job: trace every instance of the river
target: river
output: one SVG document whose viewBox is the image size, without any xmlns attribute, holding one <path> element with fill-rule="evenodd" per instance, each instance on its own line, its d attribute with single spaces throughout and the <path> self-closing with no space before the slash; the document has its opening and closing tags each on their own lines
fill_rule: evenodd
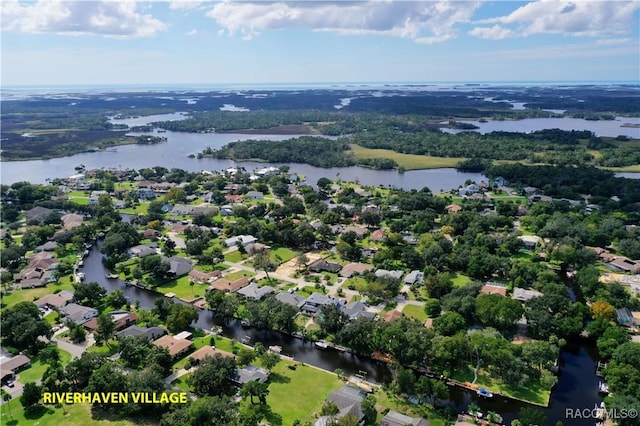
<svg viewBox="0 0 640 426">
<path fill-rule="evenodd" d="M 297 360 L 330 371 L 340 368 L 348 375 L 365 372 L 368 380 L 377 383 L 390 382 L 391 372 L 387 365 L 365 357 L 331 350 L 318 350 L 312 343 L 278 332 L 243 328 L 236 319 L 228 324 L 216 323 L 210 311 L 199 311 L 199 317 L 194 326 L 203 329 L 209 329 L 215 325 L 223 325 L 223 336 L 238 340 L 247 335 L 251 337 L 251 342 L 262 341 L 265 346 L 278 345 L 283 348 L 283 354 L 293 357 Z M 567 426 L 592 424 L 579 419 L 573 420 L 565 418 L 565 409 L 592 408 L 602 400 L 597 393 L 598 378 L 594 375 L 597 361 L 597 352 L 594 347 L 581 342 L 571 342 L 561 352 L 559 381 L 552 391 L 549 407 L 543 409 L 551 424 L 561 421 Z M 138 300 L 142 307 L 152 309 L 156 299 L 163 296 L 148 290 L 125 286 L 123 281 L 106 279 L 107 271 L 102 264 L 102 256 L 99 249 L 103 241 L 98 241 L 84 260 L 84 266 L 80 269 L 85 273 L 87 282 L 96 281 L 106 288 L 108 292 L 121 288 L 132 302 Z M 489 399 L 479 397 L 473 392 L 457 388 L 451 388 L 451 403 L 460 411 L 464 411 L 471 402 L 475 402 L 485 413 L 489 410 L 502 414 L 505 425 L 518 416 L 518 411 L 526 404 L 500 397 Z"/>
</svg>

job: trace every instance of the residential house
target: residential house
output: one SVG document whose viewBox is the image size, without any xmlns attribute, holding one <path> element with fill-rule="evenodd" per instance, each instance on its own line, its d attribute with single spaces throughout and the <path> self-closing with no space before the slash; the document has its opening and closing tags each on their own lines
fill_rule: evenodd
<svg viewBox="0 0 640 426">
<path fill-rule="evenodd" d="M 361 274 L 367 271 L 373 270 L 375 266 L 358 262 L 353 262 L 344 266 L 341 270 L 339 274 L 343 277 L 348 278 L 356 274 Z"/>
<path fill-rule="evenodd" d="M 44 244 L 36 247 L 35 250 L 36 253 L 43 252 L 53 252 L 58 247 L 58 243 L 54 241 L 49 241 Z"/>
<path fill-rule="evenodd" d="M 522 235 L 524 236 L 519 236 L 517 237 L 522 243 L 525 248 L 531 250 L 535 249 L 535 247 L 539 244 L 542 239 L 538 236 L 532 235 Z"/>
<path fill-rule="evenodd" d="M 369 236 L 369 240 L 374 242 L 378 242 L 383 241 L 386 237 L 384 229 L 379 229 L 372 232 L 373 233 Z"/>
<path fill-rule="evenodd" d="M 242 201 L 242 196 L 240 195 L 234 195 L 229 194 L 225 195 L 225 201 L 229 203 L 235 204 L 243 202 Z"/>
<path fill-rule="evenodd" d="M 340 309 L 342 313 L 348 316 L 351 321 L 355 320 L 362 317 L 374 319 L 376 314 L 373 312 L 366 311 L 366 305 L 363 303 L 358 301 L 347 305 L 341 305 Z"/>
<path fill-rule="evenodd" d="M 391 270 L 379 269 L 375 271 L 375 276 L 379 278 L 387 278 L 398 279 L 398 280 L 402 278 L 404 274 L 404 271 L 400 270 Z"/>
<path fill-rule="evenodd" d="M 16 373 L 27 368 L 31 365 L 30 359 L 26 355 L 20 354 L 13 357 L 7 359 L 3 357 L 0 363 L 0 370 L 1 374 L 0 381 L 4 384 L 10 379 L 14 378 Z"/>
<path fill-rule="evenodd" d="M 264 195 L 262 192 L 258 191 L 249 191 L 245 194 L 245 198 L 252 200 L 260 200 L 264 199 Z"/>
<path fill-rule="evenodd" d="M 466 186 L 458 190 L 458 195 L 461 196 L 467 196 L 478 193 L 480 191 L 480 187 L 477 185 L 472 183 L 472 184 Z"/>
<path fill-rule="evenodd" d="M 249 284 L 249 279 L 246 277 L 241 277 L 234 281 L 230 281 L 224 278 L 220 278 L 212 283 L 209 288 L 212 289 L 227 292 L 235 292 Z"/>
<path fill-rule="evenodd" d="M 637 324 L 636 324 L 634 316 L 628 308 L 621 308 L 616 310 L 617 318 L 619 324 L 624 327 L 631 328 L 631 329 L 636 328 Z"/>
<path fill-rule="evenodd" d="M 152 188 L 148 187 L 144 187 L 139 186 L 136 192 L 137 196 L 139 200 L 147 200 L 154 199 L 156 198 L 156 194 L 155 192 Z"/>
<path fill-rule="evenodd" d="M 28 266 L 18 273 L 13 275 L 14 285 L 22 289 L 29 288 L 42 287 L 51 282 L 56 282 L 55 269 L 47 268 Z M 55 266 L 59 265 L 56 261 Z"/>
<path fill-rule="evenodd" d="M 152 255 L 157 254 L 157 243 L 150 243 L 148 244 L 144 244 L 135 246 L 128 249 L 128 253 L 132 256 L 140 258 L 145 257 Z"/>
<path fill-rule="evenodd" d="M 152 342 L 157 346 L 162 347 L 168 350 L 170 356 L 175 359 L 180 357 L 186 354 L 190 349 L 194 342 L 186 339 L 177 339 L 175 336 L 165 335 Z"/>
<path fill-rule="evenodd" d="M 309 296 L 301 308 L 301 312 L 307 315 L 313 316 L 317 316 L 320 312 L 321 306 L 335 305 L 339 304 L 335 299 L 329 296 L 319 293 L 314 293 L 310 296 Z"/>
<path fill-rule="evenodd" d="M 609 263 L 609 265 L 617 269 L 625 272 L 636 273 L 640 272 L 640 261 L 635 261 L 630 259 L 623 256 L 617 256 L 616 259 Z"/>
<path fill-rule="evenodd" d="M 52 294 L 48 294 L 39 299 L 33 302 L 38 308 L 48 307 L 57 311 L 59 311 L 73 299 L 73 292 L 67 290 L 63 290 L 58 293 Z"/>
<path fill-rule="evenodd" d="M 409 245 L 415 246 L 418 242 L 418 238 L 415 236 L 407 233 L 403 235 L 403 240 Z"/>
<path fill-rule="evenodd" d="M 410 285 L 417 284 L 422 284 L 424 281 L 424 274 L 422 271 L 414 270 L 405 276 L 404 281 L 405 283 Z"/>
<path fill-rule="evenodd" d="M 235 247 L 239 243 L 245 247 L 250 244 L 256 243 L 258 240 L 257 238 L 251 235 L 238 235 L 225 240 L 225 246 L 230 248 L 231 247 Z"/>
<path fill-rule="evenodd" d="M 216 270 L 209 272 L 205 272 L 193 269 L 189 273 L 190 278 L 191 282 L 194 282 L 200 284 L 211 283 L 217 278 L 221 276 L 221 271 Z"/>
<path fill-rule="evenodd" d="M 339 411 L 333 416 L 325 416 L 321 417 L 315 422 L 314 426 L 325 426 L 331 424 L 336 420 L 338 420 L 348 415 L 352 415 L 357 419 L 359 424 L 361 423 L 364 417 L 364 413 L 362 409 L 362 402 L 365 397 L 365 393 L 358 388 L 345 384 L 343 387 L 333 392 L 328 397 L 326 400 L 336 405 Z"/>
<path fill-rule="evenodd" d="M 385 322 L 389 322 L 393 321 L 402 317 L 403 315 L 402 313 L 396 310 L 393 310 L 384 315 L 383 320 Z"/>
<path fill-rule="evenodd" d="M 351 232 L 355 233 L 357 238 L 359 239 L 363 239 L 369 232 L 369 231 L 366 227 L 356 226 L 347 226 L 342 230 L 341 235 L 345 234 L 346 233 Z"/>
<path fill-rule="evenodd" d="M 143 231 L 142 232 L 141 236 L 142 234 L 143 239 L 154 239 L 159 237 L 163 234 L 159 231 L 154 229 L 147 229 Z"/>
<path fill-rule="evenodd" d="M 263 383 L 267 382 L 270 374 L 268 370 L 252 365 L 247 365 L 246 367 L 235 370 L 234 374 L 229 378 L 235 385 L 241 386 L 252 381 Z"/>
<path fill-rule="evenodd" d="M 170 268 L 169 272 L 173 274 L 177 277 L 180 277 L 188 274 L 192 269 L 192 261 L 189 259 L 175 256 L 168 258 L 164 257 L 163 261 L 169 264 Z"/>
<path fill-rule="evenodd" d="M 422 418 L 413 418 L 395 411 L 391 410 L 383 417 L 380 423 L 380 426 L 430 426 L 430 423 L 426 419 Z"/>
<path fill-rule="evenodd" d="M 327 261 L 324 259 L 319 259 L 308 265 L 309 271 L 313 272 L 318 273 L 326 271 L 329 272 L 336 273 L 342 269 L 342 265 L 335 263 Z"/>
<path fill-rule="evenodd" d="M 61 215 L 61 220 L 63 224 L 64 229 L 72 229 L 82 225 L 84 219 L 81 215 L 73 213 L 69 213 L 62 216 Z"/>
<path fill-rule="evenodd" d="M 503 284 L 492 282 L 487 282 L 480 291 L 480 293 L 489 295 L 494 294 L 504 297 L 508 296 L 507 295 L 507 287 Z"/>
<path fill-rule="evenodd" d="M 510 183 L 508 180 L 501 176 L 499 176 L 494 179 L 495 184 L 500 187 L 508 186 Z"/>
<path fill-rule="evenodd" d="M 214 358 L 217 354 L 225 357 L 235 358 L 235 354 L 222 350 L 218 349 L 214 347 L 208 345 L 204 346 L 197 350 L 189 356 L 193 364 L 199 364 L 203 360 L 208 357 Z"/>
<path fill-rule="evenodd" d="M 109 195 L 107 191 L 101 190 L 95 190 L 97 191 L 92 191 L 89 198 L 89 205 L 98 205 L 100 197 L 104 195 Z"/>
<path fill-rule="evenodd" d="M 167 334 L 166 330 L 160 327 L 141 327 L 136 325 L 132 325 L 115 334 L 117 338 L 122 338 L 128 336 L 145 336 L 149 340 L 155 340 Z"/>
<path fill-rule="evenodd" d="M 512 294 L 511 298 L 518 301 L 525 302 L 533 298 L 543 296 L 543 293 L 535 290 L 526 289 L 515 287 Z"/>
<path fill-rule="evenodd" d="M 218 209 L 216 206 L 208 204 L 199 204 L 201 205 L 193 206 L 193 207 L 190 214 L 193 216 L 212 216 L 218 213 Z"/>
<path fill-rule="evenodd" d="M 252 283 L 238 290 L 237 293 L 242 296 L 248 298 L 255 300 L 260 300 L 267 295 L 272 293 L 276 290 L 272 287 L 267 285 L 260 287 L 256 283 Z"/>
<path fill-rule="evenodd" d="M 233 215 L 233 206 L 227 204 L 220 207 L 220 212 L 222 216 L 229 216 Z"/>
<path fill-rule="evenodd" d="M 115 331 L 120 331 L 136 323 L 137 319 L 137 314 L 128 311 L 117 310 L 108 313 L 114 325 Z M 97 317 L 91 319 L 83 324 L 85 328 L 95 331 L 98 329 L 98 324 Z"/>
<path fill-rule="evenodd" d="M 282 303 L 288 304 L 294 306 L 299 310 L 305 303 L 307 298 L 294 293 L 290 293 L 286 291 L 281 291 L 275 296 L 276 300 L 280 301 Z"/>
<path fill-rule="evenodd" d="M 69 303 L 60 310 L 61 315 L 68 321 L 72 321 L 77 324 L 81 325 L 98 316 L 98 311 L 93 308 L 84 306 L 74 303 Z"/>
<path fill-rule="evenodd" d="M 51 209 L 39 206 L 36 206 L 31 209 L 24 212 L 26 222 L 35 221 L 42 221 L 54 211 Z"/>
<path fill-rule="evenodd" d="M 451 204 L 445 207 L 445 210 L 448 212 L 446 213 L 452 214 L 460 212 L 463 208 L 459 205 L 454 203 L 455 204 Z"/>
</svg>

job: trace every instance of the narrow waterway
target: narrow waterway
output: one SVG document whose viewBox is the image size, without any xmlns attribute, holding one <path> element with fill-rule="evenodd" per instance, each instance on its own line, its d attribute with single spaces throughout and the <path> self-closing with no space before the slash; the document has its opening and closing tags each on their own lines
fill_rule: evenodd
<svg viewBox="0 0 640 426">
<path fill-rule="evenodd" d="M 252 344 L 258 341 L 264 342 L 265 346 L 278 345 L 283 348 L 283 354 L 293 357 L 297 360 L 330 371 L 340 368 L 348 375 L 365 372 L 368 380 L 377 383 L 389 382 L 392 378 L 391 371 L 387 365 L 365 357 L 333 350 L 318 350 L 313 343 L 276 331 L 260 330 L 242 327 L 237 319 L 227 324 L 222 324 L 215 321 L 211 311 L 199 311 L 198 321 L 194 324 L 197 328 L 208 329 L 215 325 L 221 325 L 223 329 L 223 336 L 239 340 L 248 335 Z M 552 392 L 549 407 L 542 409 L 548 417 L 548 424 L 554 424 L 558 421 L 562 421 L 564 425 L 591 425 L 595 423 L 578 420 L 565 419 L 565 409 L 575 409 L 592 408 L 602 400 L 597 391 L 598 379 L 595 373 L 597 361 L 597 352 L 594 347 L 581 342 L 571 342 L 561 352 L 559 380 Z M 148 290 L 125 286 L 123 280 L 110 280 L 105 277 L 109 273 L 102 264 L 102 253 L 98 250 L 103 241 L 98 241 L 90 250 L 89 254 L 84 260 L 84 265 L 80 270 L 85 273 L 87 282 L 96 281 L 106 288 L 108 292 L 121 289 L 132 302 L 138 300 L 143 308 L 153 309 L 156 298 L 164 296 Z M 505 425 L 518 416 L 518 410 L 527 404 L 500 397 L 488 399 L 479 397 L 473 392 L 457 388 L 451 388 L 451 402 L 460 411 L 464 411 L 471 402 L 475 402 L 485 413 L 490 410 L 502 414 Z"/>
</svg>

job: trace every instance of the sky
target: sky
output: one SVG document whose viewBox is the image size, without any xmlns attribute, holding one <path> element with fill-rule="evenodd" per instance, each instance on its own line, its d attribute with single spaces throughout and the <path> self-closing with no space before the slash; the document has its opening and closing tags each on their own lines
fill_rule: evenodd
<svg viewBox="0 0 640 426">
<path fill-rule="evenodd" d="M 599 0 L 473 1 L 440 0 L 420 1 L 373 0 L 369 1 L 173 1 L 93 0 L 71 1 L 45 0 L 30 1 L 0 0 L 1 25 L 1 87 L 79 85 L 209 85 L 274 83 L 279 84 L 382 82 L 467 82 L 640 81 L 640 1 Z"/>
</svg>

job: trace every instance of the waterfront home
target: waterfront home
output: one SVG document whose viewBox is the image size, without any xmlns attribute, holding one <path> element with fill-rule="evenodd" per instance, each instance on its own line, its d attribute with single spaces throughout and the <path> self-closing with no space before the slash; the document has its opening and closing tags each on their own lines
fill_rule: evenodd
<svg viewBox="0 0 640 426">
<path fill-rule="evenodd" d="M 170 267 L 169 272 L 173 274 L 177 277 L 180 277 L 188 274 L 192 269 L 192 263 L 193 263 L 190 259 L 174 256 L 169 258 L 163 257 L 163 262 L 169 263 Z"/>
<path fill-rule="evenodd" d="M 160 327 L 141 327 L 136 325 L 132 325 L 115 334 L 117 338 L 123 338 L 129 336 L 145 336 L 149 340 L 155 340 L 168 333 L 166 330 Z"/>
<path fill-rule="evenodd" d="M 338 413 L 333 416 L 321 416 L 314 424 L 314 426 L 326 426 L 332 424 L 336 420 L 338 420 L 348 415 L 355 417 L 360 425 L 363 420 L 364 414 L 362 407 L 362 403 L 365 397 L 365 392 L 359 389 L 359 388 L 346 384 L 343 387 L 329 394 L 326 400 L 336 405 L 338 409 Z"/>
<path fill-rule="evenodd" d="M 426 419 L 422 418 L 413 418 L 395 411 L 391 410 L 383 417 L 380 423 L 380 426 L 430 426 L 430 423 Z"/>
<path fill-rule="evenodd" d="M 168 350 L 170 356 L 175 359 L 180 357 L 187 353 L 190 349 L 194 342 L 186 339 L 177 339 L 175 336 L 165 335 L 160 338 L 152 342 L 157 346 L 162 347 Z"/>
<path fill-rule="evenodd" d="M 314 293 L 310 296 L 309 296 L 301 308 L 301 312 L 307 315 L 313 316 L 317 316 L 320 312 L 321 307 L 324 306 L 333 305 L 331 304 L 337 305 L 339 302 L 335 299 L 329 296 L 319 293 Z"/>
<path fill-rule="evenodd" d="M 98 312 L 95 308 L 88 307 L 74 303 L 70 303 L 63 307 L 60 311 L 61 315 L 65 318 L 66 321 L 72 321 L 77 324 L 81 325 L 98 316 Z"/>
<path fill-rule="evenodd" d="M 64 229 L 72 229 L 82 225 L 84 219 L 81 215 L 73 213 L 69 213 L 62 216 L 61 219 Z"/>
<path fill-rule="evenodd" d="M 238 290 L 236 293 L 244 297 L 255 300 L 260 300 L 269 294 L 273 293 L 276 290 L 272 287 L 267 285 L 260 287 L 256 283 L 252 283 L 247 286 Z"/>
<path fill-rule="evenodd" d="M 149 244 L 144 244 L 135 246 L 128 249 L 128 252 L 131 256 L 140 258 L 152 255 L 157 253 L 157 243 L 151 243 Z"/>
<path fill-rule="evenodd" d="M 232 282 L 224 278 L 220 278 L 212 283 L 209 288 L 213 290 L 217 290 L 227 292 L 235 292 L 249 284 L 249 279 L 246 277 L 242 277 Z"/>
<path fill-rule="evenodd" d="M 192 364 L 199 364 L 203 360 L 208 357 L 214 358 L 217 354 L 225 357 L 235 358 L 235 355 L 232 353 L 218 349 L 214 347 L 206 345 L 197 350 L 188 357 L 192 362 Z"/>
<path fill-rule="evenodd" d="M 299 309 L 305 304 L 306 298 L 297 294 L 285 291 L 281 291 L 274 297 L 282 303 L 288 304 L 294 306 Z"/>
<path fill-rule="evenodd" d="M 252 381 L 263 383 L 267 382 L 270 374 L 268 370 L 252 365 L 247 365 L 246 367 L 235 370 L 234 374 L 229 378 L 235 385 L 241 386 Z"/>
<path fill-rule="evenodd" d="M 359 318 L 364 317 L 373 319 L 377 315 L 373 312 L 366 311 L 366 305 L 359 301 L 346 305 L 341 305 L 340 308 L 341 312 L 349 317 L 349 320 L 353 321 Z"/>
<path fill-rule="evenodd" d="M 221 276 L 221 271 L 216 270 L 209 272 L 205 272 L 193 269 L 188 272 L 191 281 L 200 284 L 211 283 L 217 278 Z"/>
</svg>

